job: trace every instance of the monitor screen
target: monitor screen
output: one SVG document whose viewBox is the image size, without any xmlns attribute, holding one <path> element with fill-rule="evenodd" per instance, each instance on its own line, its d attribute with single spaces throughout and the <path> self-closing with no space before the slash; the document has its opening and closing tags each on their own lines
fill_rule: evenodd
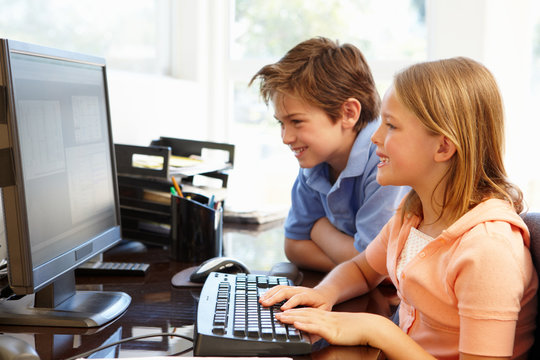
<svg viewBox="0 0 540 360">
<path fill-rule="evenodd" d="M 4 113 L 4 124 L 0 131 L 5 131 L 4 144 L 0 143 L 0 151 L 9 152 L 11 156 L 0 157 L 0 169 L 13 172 L 3 183 L 3 200 L 5 216 L 9 283 L 15 294 L 34 294 L 61 282 L 63 288 L 74 288 L 74 269 L 83 262 L 113 246 L 121 240 L 117 186 L 106 79 L 105 61 L 101 58 L 58 50 L 9 40 L 2 40 L 1 58 Z M 61 298 L 46 301 L 55 303 L 75 295 L 74 290 Z M 2 310 L 0 306 L 0 322 Z"/>
<path fill-rule="evenodd" d="M 55 258 L 63 250 L 79 246 L 110 228 L 119 225 L 115 212 L 115 203 L 107 124 L 107 115 L 103 72 L 100 67 L 15 53 L 11 57 L 11 71 L 17 117 L 18 133 L 26 204 L 30 244 L 32 251 L 32 261 L 34 268 Z"/>
</svg>

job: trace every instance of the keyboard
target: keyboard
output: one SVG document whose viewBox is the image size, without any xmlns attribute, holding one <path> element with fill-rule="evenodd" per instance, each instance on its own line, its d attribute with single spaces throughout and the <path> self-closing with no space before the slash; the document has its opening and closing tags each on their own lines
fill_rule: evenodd
<svg viewBox="0 0 540 360">
<path fill-rule="evenodd" d="M 80 265 L 75 271 L 75 275 L 90 276 L 144 276 L 149 268 L 149 264 L 145 263 L 116 262 L 87 262 Z"/>
<path fill-rule="evenodd" d="M 281 303 L 270 307 L 263 307 L 258 301 L 260 296 L 273 286 L 280 284 L 287 285 L 292 285 L 292 281 L 284 277 L 250 274 L 232 274 L 212 272 L 206 280 L 201 291 L 194 333 L 194 356 L 269 356 L 298 355 L 311 353 L 312 349 L 310 341 L 306 334 L 292 326 L 284 324 L 275 319 L 275 314 L 280 311 Z"/>
</svg>

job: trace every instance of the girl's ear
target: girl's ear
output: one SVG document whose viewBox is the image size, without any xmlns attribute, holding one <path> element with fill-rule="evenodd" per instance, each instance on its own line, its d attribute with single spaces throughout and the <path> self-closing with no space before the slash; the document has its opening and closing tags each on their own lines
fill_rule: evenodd
<svg viewBox="0 0 540 360">
<path fill-rule="evenodd" d="M 444 162 L 450 160 L 455 153 L 456 151 L 456 147 L 453 142 L 452 142 L 445 136 L 440 135 L 440 138 L 439 147 L 435 155 L 435 161 L 440 162 Z"/>
<path fill-rule="evenodd" d="M 353 128 L 359 118 L 361 110 L 361 104 L 357 99 L 353 98 L 349 98 L 342 104 L 342 126 L 345 128 Z"/>
</svg>

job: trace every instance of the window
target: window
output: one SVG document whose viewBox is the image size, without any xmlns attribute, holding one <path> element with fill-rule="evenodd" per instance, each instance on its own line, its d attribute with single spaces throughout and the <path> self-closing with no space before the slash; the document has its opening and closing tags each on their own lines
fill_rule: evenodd
<svg viewBox="0 0 540 360">
<path fill-rule="evenodd" d="M 536 146 L 540 132 L 534 105 L 540 103 L 540 3 L 527 0 L 517 0 L 510 9 L 504 2 L 456 0 L 451 2 L 440 0 L 425 0 L 396 1 L 391 0 L 335 1 L 284 1 L 232 0 L 231 14 L 229 63 L 231 87 L 232 116 L 230 137 L 238 146 L 240 154 L 244 154 L 246 163 L 257 164 L 258 194 L 266 194 L 270 199 L 260 200 L 284 203 L 290 194 L 286 190 L 296 177 L 297 166 L 279 137 L 279 130 L 272 117 L 272 109 L 267 109 L 258 97 L 256 86 L 248 89 L 246 84 L 261 66 L 276 61 L 295 44 L 310 37 L 321 35 L 357 45 L 364 53 L 371 67 L 381 96 L 387 88 L 395 71 L 414 62 L 456 56 L 468 56 L 485 64 L 494 74 L 500 86 L 505 105 L 507 126 L 506 133 L 506 167 L 511 181 L 521 187 L 530 210 L 540 210 L 540 168 L 526 158 L 538 154 Z M 253 187 L 246 175 L 240 189 Z M 274 186 L 274 192 L 265 187 L 268 182 Z M 242 167 L 242 159 L 238 159 L 238 167 Z"/>
<path fill-rule="evenodd" d="M 164 74 L 168 72 L 169 34 L 166 1 L 130 0 L 117 0 L 113 1 L 99 0 L 52 0 L 48 1 L 24 0 L 14 1 L 0 0 L 0 33 L 2 37 L 22 41 L 105 57 L 109 68 L 133 71 Z"/>
<path fill-rule="evenodd" d="M 381 1 L 363 0 L 332 0 L 316 0 L 308 2 L 300 0 L 280 0 L 271 2 L 262 0 L 236 0 L 235 4 L 232 36 L 231 59 L 236 60 L 255 58 L 261 59 L 278 58 L 299 42 L 314 36 L 323 36 L 345 42 L 350 42 L 358 46 L 368 58 L 392 60 L 423 60 L 426 54 L 425 9 L 423 0 L 408 1 L 390 0 Z M 393 11 L 389 12 L 390 7 Z"/>
<path fill-rule="evenodd" d="M 154 139 L 165 136 L 205 139 L 208 130 L 206 116 L 201 116 L 200 111 L 203 97 L 200 85 L 194 81 L 182 80 L 171 76 L 177 65 L 171 60 L 179 42 L 173 40 L 174 32 L 172 16 L 178 17 L 174 7 L 180 1 L 160 0 L 52 0 L 48 1 L 30 0 L 9 1 L 0 0 L 0 37 L 103 57 L 107 61 L 109 96 L 111 100 L 111 111 L 114 141 L 119 143 L 147 145 Z M 193 124 L 192 119 L 204 119 Z"/>
<path fill-rule="evenodd" d="M 424 0 L 387 0 L 383 1 L 363 0 L 316 0 L 312 1 L 294 0 L 267 1 L 263 0 L 231 0 L 231 11 L 229 63 L 233 105 L 230 138 L 237 147 L 234 175 L 231 179 L 231 206 L 254 207 L 265 204 L 271 207 L 288 206 L 291 186 L 298 172 L 298 163 L 286 146 L 281 143 L 279 126 L 273 116 L 273 110 L 265 105 L 259 97 L 257 84 L 248 89 L 247 83 L 260 67 L 276 61 L 297 43 L 315 36 L 324 36 L 343 43 L 347 42 L 358 46 L 366 57 L 373 72 L 382 96 L 396 70 L 410 63 L 426 59 L 427 49 Z"/>
</svg>

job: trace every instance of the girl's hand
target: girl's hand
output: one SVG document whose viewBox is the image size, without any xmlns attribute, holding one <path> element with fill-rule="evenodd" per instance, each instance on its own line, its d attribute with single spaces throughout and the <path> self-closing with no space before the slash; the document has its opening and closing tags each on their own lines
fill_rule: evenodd
<svg viewBox="0 0 540 360">
<path fill-rule="evenodd" d="M 313 308 L 295 308 L 276 314 L 276 318 L 283 323 L 292 324 L 298 329 L 310 334 L 310 339 L 317 337 L 323 337 L 329 344 L 336 345 L 352 346 L 359 345 L 368 346 L 382 350 L 388 359 L 405 360 L 413 359 L 418 360 L 435 360 L 435 358 L 427 352 L 388 318 L 376 314 L 366 313 L 331 312 Z M 491 359 L 495 360 L 495 358 L 482 357 L 460 354 L 460 360 L 471 359 Z M 510 358 L 496 358 L 501 360 Z"/>
<path fill-rule="evenodd" d="M 298 329 L 306 332 L 312 335 L 320 336 L 333 345 L 371 345 L 371 336 L 376 322 L 380 316 L 374 314 L 362 313 L 333 312 L 312 308 L 295 308 L 276 314 L 276 318 L 283 323 L 292 324 Z"/>
<path fill-rule="evenodd" d="M 274 287 L 261 296 L 259 300 L 262 305 L 268 307 L 285 300 L 287 300 L 281 307 L 282 310 L 286 310 L 294 308 L 301 305 L 308 306 L 325 310 L 331 310 L 334 303 L 320 291 L 311 288 L 296 286 L 296 287 L 280 285 Z"/>
</svg>

